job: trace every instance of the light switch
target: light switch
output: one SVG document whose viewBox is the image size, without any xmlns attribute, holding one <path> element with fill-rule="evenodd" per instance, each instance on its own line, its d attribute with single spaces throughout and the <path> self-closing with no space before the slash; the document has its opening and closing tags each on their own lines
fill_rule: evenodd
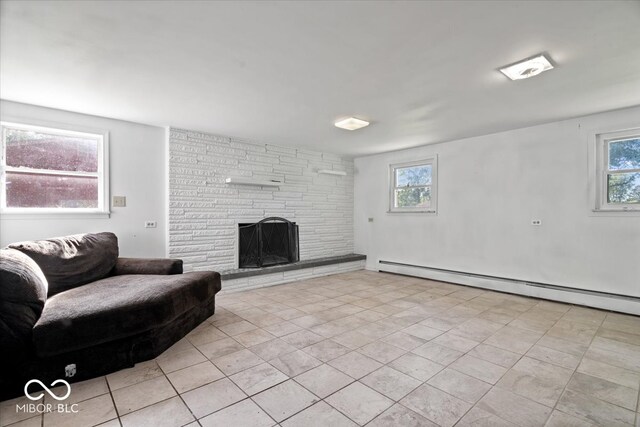
<svg viewBox="0 0 640 427">
<path fill-rule="evenodd" d="M 126 196 L 113 196 L 112 201 L 112 207 L 126 207 Z"/>
</svg>

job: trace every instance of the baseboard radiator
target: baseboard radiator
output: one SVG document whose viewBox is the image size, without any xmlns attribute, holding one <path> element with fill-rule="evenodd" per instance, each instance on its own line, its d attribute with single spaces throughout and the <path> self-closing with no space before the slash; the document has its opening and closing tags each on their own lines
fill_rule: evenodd
<svg viewBox="0 0 640 427">
<path fill-rule="evenodd" d="M 383 260 L 379 260 L 377 271 L 392 273 L 441 281 L 521 295 L 569 303 L 631 314 L 640 315 L 640 297 L 631 296 L 556 285 L 473 273 Z"/>
</svg>

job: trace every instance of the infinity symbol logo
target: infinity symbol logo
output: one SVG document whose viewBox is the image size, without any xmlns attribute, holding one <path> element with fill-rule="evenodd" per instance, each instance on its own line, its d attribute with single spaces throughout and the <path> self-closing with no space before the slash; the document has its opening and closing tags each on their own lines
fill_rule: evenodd
<svg viewBox="0 0 640 427">
<path fill-rule="evenodd" d="M 61 397 L 59 397 L 55 394 L 44 384 L 40 380 L 32 379 L 25 384 L 24 390 L 25 396 L 29 399 L 34 401 L 38 400 L 44 396 L 44 393 L 41 393 L 35 396 L 30 395 L 28 391 L 28 387 L 33 383 L 37 383 L 54 399 L 59 401 L 67 399 L 71 393 L 71 389 L 70 385 L 67 381 L 60 379 L 56 380 L 51 383 L 51 388 L 57 384 L 64 384 L 67 388 L 67 392 Z"/>
</svg>

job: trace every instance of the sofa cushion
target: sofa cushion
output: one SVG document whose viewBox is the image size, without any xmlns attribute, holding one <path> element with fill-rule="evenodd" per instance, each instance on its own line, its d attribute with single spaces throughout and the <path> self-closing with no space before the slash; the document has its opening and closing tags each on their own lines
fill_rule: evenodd
<svg viewBox="0 0 640 427">
<path fill-rule="evenodd" d="M 12 249 L 0 249 L 0 348 L 4 352 L 10 349 L 9 353 L 16 355 L 20 353 L 19 349 L 28 347 L 31 341 L 32 329 L 42 312 L 47 295 L 47 280 L 39 267 L 31 258 L 19 251 Z"/>
<path fill-rule="evenodd" d="M 154 275 L 130 275 L 114 276 L 72 289 L 49 298 L 42 314 L 33 331 L 33 341 L 38 355 L 42 357 L 54 355 L 132 336 L 165 325 L 192 308 L 209 302 L 220 289 L 220 274 L 213 272 L 192 272 L 187 274 L 166 276 Z"/>
<path fill-rule="evenodd" d="M 48 295 L 51 296 L 69 289 L 106 277 L 113 268 L 118 257 L 118 243 L 115 234 L 107 232 L 91 234 L 81 234 L 36 241 L 29 241 L 11 244 L 9 247 L 20 251 L 32 258 L 41 268 L 48 282 Z"/>
</svg>

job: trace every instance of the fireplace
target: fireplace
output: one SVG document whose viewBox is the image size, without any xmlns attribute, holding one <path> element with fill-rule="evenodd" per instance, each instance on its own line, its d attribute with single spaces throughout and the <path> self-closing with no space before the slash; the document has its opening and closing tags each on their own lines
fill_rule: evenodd
<svg viewBox="0 0 640 427">
<path fill-rule="evenodd" d="M 298 227 L 295 223 L 279 217 L 270 217 L 255 223 L 242 223 L 238 225 L 239 237 L 238 268 L 257 268 L 280 264 L 285 264 L 299 261 L 298 234 Z"/>
</svg>

